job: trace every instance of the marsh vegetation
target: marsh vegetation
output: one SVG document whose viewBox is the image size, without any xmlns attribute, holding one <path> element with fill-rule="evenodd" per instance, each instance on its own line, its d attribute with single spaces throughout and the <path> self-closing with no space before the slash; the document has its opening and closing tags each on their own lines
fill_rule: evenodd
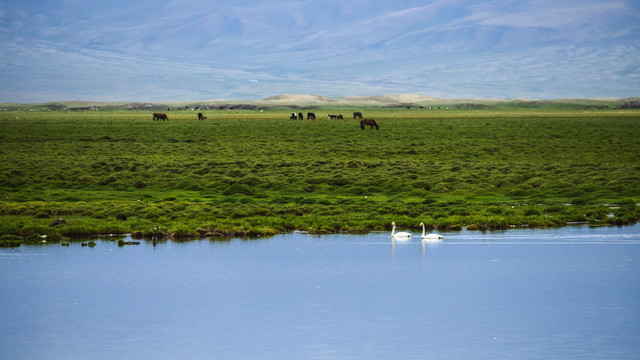
<svg viewBox="0 0 640 360">
<path fill-rule="evenodd" d="M 289 120 L 290 109 L 206 111 L 207 120 L 199 121 L 193 111 L 171 111 L 168 121 L 152 121 L 151 111 L 0 111 L 0 151 L 4 163 L 0 171 L 0 234 L 74 236 L 131 232 L 137 237 L 257 236 L 297 230 L 317 232 L 358 232 L 389 229 L 393 220 L 399 227 L 417 229 L 420 222 L 441 229 L 504 229 L 512 226 L 559 227 L 569 222 L 588 222 L 594 224 L 629 224 L 640 219 L 640 113 L 636 110 L 606 110 L 515 108 L 465 108 L 453 110 L 390 108 L 370 108 L 362 111 L 380 124 L 380 131 L 361 130 L 359 120 L 326 120 L 326 114 L 351 114 L 356 108 L 312 108 L 319 118 L 314 121 Z"/>
</svg>

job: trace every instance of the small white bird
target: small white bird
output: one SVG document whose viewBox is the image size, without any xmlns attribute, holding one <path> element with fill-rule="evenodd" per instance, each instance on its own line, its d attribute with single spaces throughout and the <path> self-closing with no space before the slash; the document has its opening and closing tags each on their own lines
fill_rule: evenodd
<svg viewBox="0 0 640 360">
<path fill-rule="evenodd" d="M 422 222 L 418 225 L 422 226 L 422 233 L 421 238 L 426 241 L 436 241 L 443 240 L 444 237 L 442 235 L 434 233 L 425 234 L 425 226 L 423 222 Z"/>
<path fill-rule="evenodd" d="M 396 228 L 395 223 L 396 222 L 392 222 L 392 230 L 391 237 L 395 239 L 402 240 L 400 239 L 405 240 L 410 239 L 412 236 L 412 234 L 408 232 L 401 232 L 395 233 Z"/>
</svg>

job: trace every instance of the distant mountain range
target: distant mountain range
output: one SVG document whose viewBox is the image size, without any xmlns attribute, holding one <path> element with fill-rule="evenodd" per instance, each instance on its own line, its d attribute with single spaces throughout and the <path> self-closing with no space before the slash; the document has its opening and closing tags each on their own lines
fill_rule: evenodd
<svg viewBox="0 0 640 360">
<path fill-rule="evenodd" d="M 13 110 L 21 108 L 59 110 L 129 109 L 187 108 L 205 108 L 226 110 L 253 109 L 272 107 L 278 107 L 351 106 L 391 107 L 418 106 L 453 106 L 463 108 L 469 108 L 493 106 L 506 104 L 516 106 L 530 107 L 535 106 L 555 106 L 559 105 L 593 107 L 605 107 L 640 108 L 640 97 L 626 98 L 561 99 L 548 100 L 526 99 L 501 99 L 483 98 L 449 99 L 432 97 L 414 94 L 393 94 L 374 96 L 358 96 L 328 97 L 320 95 L 304 94 L 282 94 L 262 99 L 252 100 L 241 100 L 223 99 L 196 101 L 136 102 L 104 102 L 82 101 L 67 101 L 25 104 L 21 103 L 0 103 L 0 110 Z"/>
<path fill-rule="evenodd" d="M 78 98 L 111 101 L 115 99 L 137 99 L 154 102 L 176 99 L 261 99 L 277 93 L 322 94 L 335 97 L 350 94 L 371 95 L 389 93 L 429 94 L 442 98 L 486 97 L 491 98 L 594 98 L 602 95 L 620 97 L 634 96 L 640 85 L 640 2 L 632 0 L 574 0 L 552 1 L 529 0 L 383 1 L 349 0 L 205 1 L 140 0 L 123 3 L 116 1 L 3 1 L 0 7 L 0 100 L 15 102 L 59 101 Z"/>
</svg>

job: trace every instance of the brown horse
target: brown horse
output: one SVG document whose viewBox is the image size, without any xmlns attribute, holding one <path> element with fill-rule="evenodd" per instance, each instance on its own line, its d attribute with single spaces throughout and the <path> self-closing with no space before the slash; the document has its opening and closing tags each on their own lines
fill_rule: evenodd
<svg viewBox="0 0 640 360">
<path fill-rule="evenodd" d="M 372 130 L 375 125 L 376 130 L 379 130 L 379 126 L 378 125 L 375 121 L 374 119 L 362 119 L 360 123 L 362 131 L 363 130 L 365 129 L 365 125 L 369 125 Z"/>
<path fill-rule="evenodd" d="M 162 113 L 153 113 L 153 120 L 169 120 L 166 114 Z"/>
</svg>

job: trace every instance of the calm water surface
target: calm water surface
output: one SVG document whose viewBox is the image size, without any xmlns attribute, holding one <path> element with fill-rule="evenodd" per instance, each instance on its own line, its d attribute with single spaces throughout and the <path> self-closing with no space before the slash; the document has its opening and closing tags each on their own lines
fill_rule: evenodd
<svg viewBox="0 0 640 360">
<path fill-rule="evenodd" d="M 640 359 L 640 225 L 627 227 L 571 227 L 549 230 L 514 230 L 494 233 L 466 232 L 446 233 L 444 242 L 422 246 L 418 233 L 411 241 L 392 243 L 388 233 L 318 236 L 294 233 L 261 240 L 169 242 L 120 247 L 108 239 L 98 240 L 95 248 L 53 245 L 0 249 L 0 347 L 3 359 L 497 359 Z"/>
</svg>

